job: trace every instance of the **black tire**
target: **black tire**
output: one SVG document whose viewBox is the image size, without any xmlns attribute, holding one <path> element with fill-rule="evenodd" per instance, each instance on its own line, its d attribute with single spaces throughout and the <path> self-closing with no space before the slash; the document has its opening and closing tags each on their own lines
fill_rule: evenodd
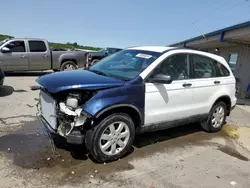
<svg viewBox="0 0 250 188">
<path fill-rule="evenodd" d="M 98 62 L 100 61 L 98 59 L 94 59 L 91 63 L 91 67 L 92 66 Z"/>
<path fill-rule="evenodd" d="M 219 102 L 215 104 L 212 108 L 209 113 L 208 118 L 202 121 L 201 122 L 201 127 L 207 132 L 216 132 L 220 131 L 223 126 L 225 123 L 227 112 L 226 104 L 223 102 Z M 214 127 L 212 122 L 213 114 L 218 107 L 222 107 L 224 110 L 224 116 L 222 121 L 218 127 Z"/>
<path fill-rule="evenodd" d="M 73 70 L 77 69 L 77 64 L 72 61 L 67 61 L 63 62 L 60 68 L 60 71 Z M 73 68 L 71 69 L 67 69 L 68 66 L 71 66 Z"/>
<path fill-rule="evenodd" d="M 109 162 L 114 161 L 122 157 L 127 153 L 129 152 L 131 148 L 134 141 L 135 135 L 135 128 L 134 123 L 130 116 L 126 114 L 122 113 L 117 113 L 109 116 L 100 121 L 99 123 L 92 128 L 92 130 L 87 131 L 85 138 L 85 140 L 86 146 L 90 154 L 99 162 Z M 102 151 L 100 147 L 100 139 L 102 134 L 106 129 L 109 125 L 117 121 L 126 123 L 130 132 L 130 135 L 127 143 L 123 150 L 122 149 L 119 153 L 112 155 L 107 155 L 103 152 Z"/>
</svg>

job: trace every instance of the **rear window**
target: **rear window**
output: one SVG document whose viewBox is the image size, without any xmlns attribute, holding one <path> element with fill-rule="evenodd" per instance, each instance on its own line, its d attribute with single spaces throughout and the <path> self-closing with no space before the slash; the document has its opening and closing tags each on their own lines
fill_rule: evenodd
<svg viewBox="0 0 250 188">
<path fill-rule="evenodd" d="M 30 52 L 46 52 L 47 51 L 45 43 L 42 41 L 29 41 Z"/>
</svg>

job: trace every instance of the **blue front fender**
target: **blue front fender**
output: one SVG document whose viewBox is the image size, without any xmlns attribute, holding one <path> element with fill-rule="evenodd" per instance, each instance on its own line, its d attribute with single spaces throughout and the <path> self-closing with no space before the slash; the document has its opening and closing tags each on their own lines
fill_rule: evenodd
<svg viewBox="0 0 250 188">
<path fill-rule="evenodd" d="M 98 93 L 86 103 L 82 106 L 82 109 L 89 114 L 95 117 L 101 112 L 108 108 L 112 107 L 113 106 L 129 106 L 137 110 L 140 114 L 141 120 L 144 121 L 144 116 L 145 94 L 145 88 L 144 84 L 138 84 L 134 85 L 128 85 L 120 87 L 114 88 L 98 91 Z"/>
</svg>

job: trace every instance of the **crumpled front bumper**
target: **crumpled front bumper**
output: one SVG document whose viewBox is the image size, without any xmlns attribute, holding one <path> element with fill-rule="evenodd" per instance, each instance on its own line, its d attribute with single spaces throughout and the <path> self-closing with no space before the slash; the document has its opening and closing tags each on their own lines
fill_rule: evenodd
<svg viewBox="0 0 250 188">
<path fill-rule="evenodd" d="M 67 143 L 74 144 L 83 144 L 84 142 L 84 135 L 79 131 L 72 131 L 69 135 L 65 135 L 65 140 L 66 138 Z M 51 134 L 55 134 L 59 136 L 60 136 L 49 124 L 42 116 L 43 115 L 39 115 L 38 118 L 42 125 L 43 125 L 44 129 L 43 129 L 46 133 Z"/>
</svg>

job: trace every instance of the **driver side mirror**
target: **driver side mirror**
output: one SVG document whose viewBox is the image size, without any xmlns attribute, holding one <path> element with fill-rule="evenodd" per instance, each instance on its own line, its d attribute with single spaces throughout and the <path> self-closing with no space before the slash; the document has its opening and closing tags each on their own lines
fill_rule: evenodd
<svg viewBox="0 0 250 188">
<path fill-rule="evenodd" d="M 172 79 L 170 75 L 160 74 L 158 74 L 152 78 L 149 79 L 150 82 L 155 83 L 169 84 L 172 83 L 173 80 Z"/>
<path fill-rule="evenodd" d="M 2 53 L 10 53 L 11 51 L 9 48 L 5 47 L 4 46 L 1 50 Z"/>
</svg>

